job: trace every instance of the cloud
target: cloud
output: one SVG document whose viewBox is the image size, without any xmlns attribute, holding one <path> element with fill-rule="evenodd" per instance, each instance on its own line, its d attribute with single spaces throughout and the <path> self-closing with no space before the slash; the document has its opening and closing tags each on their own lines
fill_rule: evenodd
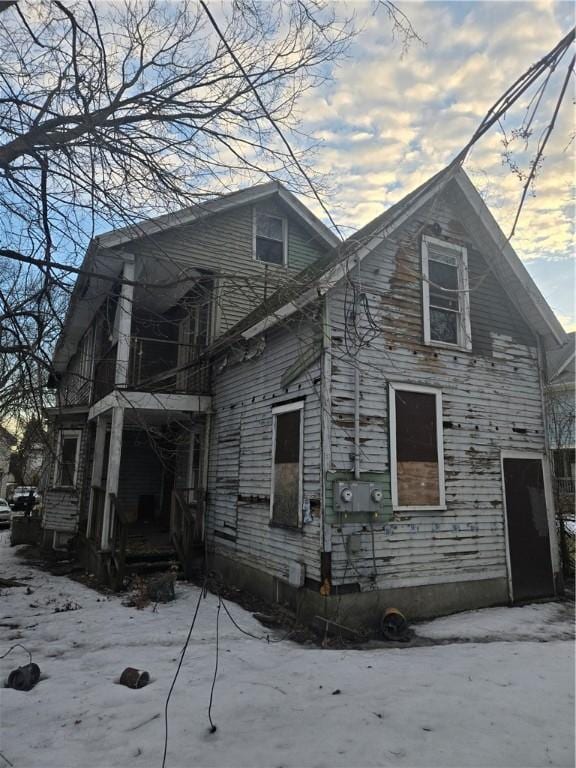
<svg viewBox="0 0 576 768">
<path fill-rule="evenodd" d="M 329 199 L 345 226 L 361 226 L 441 168 L 466 144 L 492 104 L 517 77 L 555 45 L 566 32 L 570 14 L 566 12 L 567 3 L 539 2 L 410 3 L 405 9 L 416 29 L 428 43 L 425 47 L 414 43 L 402 58 L 399 45 L 392 44 L 384 16 L 366 16 L 364 30 L 346 62 L 333 72 L 333 79 L 319 91 L 310 91 L 300 104 L 303 125 L 322 141 L 317 153 L 316 167 L 331 178 L 335 194 Z M 574 145 L 566 150 L 574 122 L 573 106 L 566 100 L 531 194 L 526 200 L 513 245 L 524 261 L 544 260 L 550 263 L 571 257 L 574 210 L 570 191 L 573 173 Z M 522 183 L 503 161 L 504 144 L 501 130 L 495 127 L 474 147 L 466 166 L 505 233 L 510 230 L 522 192 Z M 564 73 L 559 67 L 542 99 L 542 115 L 534 121 L 532 138 L 528 147 L 518 139 L 512 142 L 513 156 L 525 173 L 552 112 Z M 509 141 L 526 116 L 526 100 L 507 115 L 502 124 Z M 565 298 L 560 309 L 567 317 L 573 310 L 572 301 Z M 355 7 L 360 14 L 369 7 L 359 3 Z"/>
</svg>

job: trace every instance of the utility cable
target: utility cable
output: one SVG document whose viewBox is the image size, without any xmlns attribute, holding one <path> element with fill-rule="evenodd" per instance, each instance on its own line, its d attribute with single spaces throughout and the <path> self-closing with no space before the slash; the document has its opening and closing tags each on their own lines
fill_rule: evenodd
<svg viewBox="0 0 576 768">
<path fill-rule="evenodd" d="M 206 595 L 206 582 L 204 582 L 199 594 L 192 620 L 184 645 L 182 649 L 178 665 L 167 696 L 165 704 L 164 715 L 165 724 L 164 745 L 162 764 L 162 768 L 165 768 L 168 742 L 168 708 L 171 696 L 173 691 L 183 662 L 190 640 L 199 610 L 201 601 Z"/>
</svg>

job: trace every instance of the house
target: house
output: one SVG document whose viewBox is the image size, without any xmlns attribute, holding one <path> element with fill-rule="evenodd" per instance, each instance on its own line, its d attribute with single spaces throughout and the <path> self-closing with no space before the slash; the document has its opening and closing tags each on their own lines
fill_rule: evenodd
<svg viewBox="0 0 576 768">
<path fill-rule="evenodd" d="M 0 498 L 6 499 L 7 495 L 7 487 L 14 479 L 10 471 L 10 464 L 13 453 L 13 449 L 17 441 L 15 437 L 6 429 L 0 425 Z"/>
<path fill-rule="evenodd" d="M 44 497 L 43 541 L 57 548 L 66 548 L 74 536 L 87 566 L 107 579 L 121 567 L 115 552 L 121 526 L 130 526 L 130 544 L 141 553 L 170 553 L 175 540 L 183 559 L 191 527 L 201 539 L 207 464 L 204 457 L 211 413 L 211 372 L 203 357 L 204 351 L 252 309 L 336 244 L 336 237 L 289 192 L 273 182 L 209 201 L 136 227 L 118 230 L 95 239 L 88 249 L 53 358 L 57 406 L 49 410 L 53 460 Z"/>
<path fill-rule="evenodd" d="M 107 277 L 80 278 L 56 353 L 59 406 L 53 414 L 56 462 L 51 500 L 43 522 L 56 544 L 75 531 L 94 568 L 113 578 L 123 571 L 138 525 L 142 537 L 167 534 L 188 566 L 202 558 L 227 581 L 292 605 L 303 615 L 332 617 L 341 622 L 375 624 L 390 605 L 414 617 L 556 594 L 559 569 L 542 394 L 545 353 L 565 343 L 563 330 L 463 170 L 455 165 L 439 173 L 341 245 L 281 187 L 256 187 L 192 212 L 146 224 L 147 231 L 114 232 L 91 245 L 84 267 Z M 233 270 L 228 295 L 223 270 Z M 250 268 L 250 287 L 237 281 Z"/>
</svg>

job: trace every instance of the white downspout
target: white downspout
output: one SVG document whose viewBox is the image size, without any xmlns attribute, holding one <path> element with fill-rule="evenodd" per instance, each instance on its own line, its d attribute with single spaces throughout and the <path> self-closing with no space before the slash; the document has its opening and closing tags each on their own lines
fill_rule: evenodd
<svg viewBox="0 0 576 768">
<path fill-rule="evenodd" d="M 360 358 L 359 353 L 354 360 L 354 480 L 360 480 L 361 471 L 360 460 L 360 391 L 361 387 Z M 357 256 L 357 267 L 358 279 L 357 288 L 360 293 L 361 290 L 361 273 L 360 260 Z M 358 303 L 355 296 L 355 301 L 354 314 L 357 311 Z"/>
</svg>

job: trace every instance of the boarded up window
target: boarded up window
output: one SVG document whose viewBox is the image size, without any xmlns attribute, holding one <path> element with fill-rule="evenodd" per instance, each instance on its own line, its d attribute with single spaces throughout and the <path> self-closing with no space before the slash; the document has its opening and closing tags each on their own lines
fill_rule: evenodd
<svg viewBox="0 0 576 768">
<path fill-rule="evenodd" d="M 397 507 L 407 507 L 424 508 L 441 506 L 444 502 L 443 496 L 441 463 L 439 454 L 441 450 L 441 427 L 437 413 L 437 399 L 440 393 L 391 388 L 392 408 L 393 417 L 391 421 L 392 434 L 391 446 L 394 456 L 396 490 L 394 502 Z"/>
<path fill-rule="evenodd" d="M 56 478 L 55 482 L 57 486 L 67 486 L 72 487 L 76 485 L 77 463 L 79 437 L 79 433 L 71 433 L 61 432 Z"/>
<path fill-rule="evenodd" d="M 298 403 L 293 410 L 274 413 L 275 426 L 274 431 L 274 457 L 272 499 L 272 520 L 277 523 L 289 526 L 298 526 L 300 519 L 300 507 L 302 472 L 302 458 L 301 454 L 302 404 Z"/>
</svg>

